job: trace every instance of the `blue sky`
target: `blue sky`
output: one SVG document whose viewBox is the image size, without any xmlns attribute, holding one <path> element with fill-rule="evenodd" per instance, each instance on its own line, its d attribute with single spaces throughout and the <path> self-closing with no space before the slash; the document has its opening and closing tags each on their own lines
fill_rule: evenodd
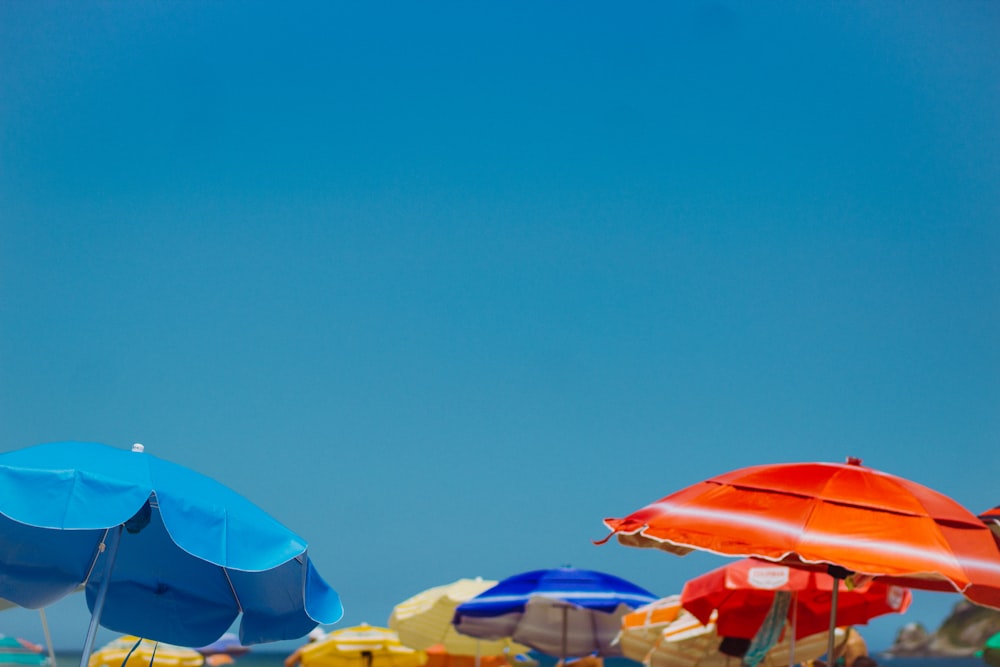
<svg viewBox="0 0 1000 667">
<path fill-rule="evenodd" d="M 521 571 L 567 564 L 612 572 L 662 595 L 679 592 L 685 580 L 724 561 L 701 553 L 682 558 L 591 541 L 605 535 L 602 522 L 716 473 L 756 463 L 862 457 L 866 464 L 932 486 L 979 512 L 1000 503 L 1000 347 L 1000 5 L 988 2 L 482 3 L 0 2 L 0 449 L 66 439 L 145 445 L 149 452 L 206 473 L 241 492 L 308 539 L 318 569 L 343 597 L 347 624 L 385 624 L 392 605 L 428 587 L 475 575 L 498 579 Z M 886 648 L 904 621 L 936 628 L 959 596 L 919 592 L 907 616 L 875 621 L 865 633 L 874 648 Z M 48 611 L 56 645 L 82 644 L 87 615 L 82 599 L 64 601 Z M 38 615 L 19 609 L 4 614 L 3 631 L 40 640 Z"/>
</svg>

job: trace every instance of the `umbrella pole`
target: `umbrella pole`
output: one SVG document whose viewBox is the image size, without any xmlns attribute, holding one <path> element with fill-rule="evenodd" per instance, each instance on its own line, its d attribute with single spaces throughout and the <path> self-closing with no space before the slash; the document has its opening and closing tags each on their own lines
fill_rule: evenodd
<svg viewBox="0 0 1000 667">
<path fill-rule="evenodd" d="M 92 650 L 101 614 L 106 598 L 111 576 L 119 545 L 123 526 L 119 525 L 110 534 L 110 545 L 106 545 L 107 553 L 103 577 L 100 588 L 97 594 L 81 658 L 80 667 L 87 667 Z"/>
<path fill-rule="evenodd" d="M 474 663 L 475 667 L 480 667 L 480 641 L 481 640 L 477 639 L 475 644 L 476 648 L 475 657 L 475 661 Z"/>
<path fill-rule="evenodd" d="M 57 663 L 46 615 L 44 607 L 39 609 L 40 616 L 47 647 L 52 667 L 57 667 Z"/>
<path fill-rule="evenodd" d="M 567 644 L 568 640 L 567 636 L 568 630 L 568 605 L 562 608 L 562 617 L 563 622 L 562 633 L 561 656 L 561 663 L 565 665 L 567 654 Z"/>
<path fill-rule="evenodd" d="M 850 572 L 844 568 L 837 566 L 829 565 L 828 572 L 833 579 L 828 645 L 827 660 L 828 667 L 834 667 L 835 634 L 837 614 L 837 609 L 839 589 L 839 584 L 841 580 L 846 579 Z"/>
<path fill-rule="evenodd" d="M 789 642 L 789 667 L 793 667 L 796 663 L 794 658 L 795 650 L 795 645 L 797 629 L 798 599 L 798 591 L 792 593 L 793 597 L 793 601 L 791 629 L 791 636 Z"/>
</svg>

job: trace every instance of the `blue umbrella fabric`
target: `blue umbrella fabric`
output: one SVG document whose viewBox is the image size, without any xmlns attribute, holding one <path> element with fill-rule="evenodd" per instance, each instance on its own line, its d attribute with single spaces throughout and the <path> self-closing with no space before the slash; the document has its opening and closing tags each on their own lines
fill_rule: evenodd
<svg viewBox="0 0 1000 667">
<path fill-rule="evenodd" d="M 83 586 L 92 616 L 82 659 L 89 655 L 98 624 L 114 631 L 183 646 L 203 646 L 219 638 L 240 616 L 240 639 L 244 645 L 302 637 L 319 624 L 336 623 L 344 613 L 338 594 L 319 576 L 307 554 L 307 542 L 241 495 L 205 475 L 146 453 L 140 444 L 129 451 L 94 442 L 55 442 L 0 454 L 0 596 L 26 608 L 43 608 Z"/>
<path fill-rule="evenodd" d="M 493 640 L 509 638 L 543 653 L 563 658 L 591 655 L 620 656 L 621 650 L 615 640 L 620 630 L 622 616 L 636 607 L 653 602 L 660 597 L 622 578 L 596 571 L 565 567 L 561 568 L 530 571 L 510 577 L 457 607 L 452 623 L 460 633 L 479 638 Z"/>
</svg>

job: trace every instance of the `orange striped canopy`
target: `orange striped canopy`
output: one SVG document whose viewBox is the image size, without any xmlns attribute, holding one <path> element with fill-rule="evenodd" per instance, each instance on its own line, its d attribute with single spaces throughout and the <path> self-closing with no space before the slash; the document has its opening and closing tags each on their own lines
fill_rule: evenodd
<svg viewBox="0 0 1000 667">
<path fill-rule="evenodd" d="M 847 463 L 793 463 L 753 466 L 722 474 L 675 492 L 624 517 L 604 519 L 612 535 L 627 546 L 660 548 L 681 555 L 696 549 L 729 556 L 755 557 L 804 568 L 827 569 L 832 565 L 839 574 L 850 574 L 856 583 L 867 577 L 911 588 L 959 592 L 975 603 L 1000 609 L 1000 548 L 988 527 L 978 517 L 951 498 L 918 483 L 861 465 L 860 459 L 849 459 Z"/>
</svg>

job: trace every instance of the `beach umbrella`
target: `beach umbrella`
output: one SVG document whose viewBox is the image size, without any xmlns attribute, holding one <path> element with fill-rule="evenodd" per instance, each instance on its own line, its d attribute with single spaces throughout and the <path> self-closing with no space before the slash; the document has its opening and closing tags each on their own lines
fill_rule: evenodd
<svg viewBox="0 0 1000 667">
<path fill-rule="evenodd" d="M 53 664 L 49 656 L 43 653 L 43 647 L 21 638 L 0 635 L 0 666 L 5 667 L 52 667 Z"/>
<path fill-rule="evenodd" d="M 680 606 L 677 596 L 646 605 L 624 616 L 618 641 L 622 647 L 624 657 L 642 663 L 648 667 L 738 667 L 741 663 L 739 656 L 725 652 L 724 639 L 714 622 L 704 624 Z M 829 643 L 826 631 L 798 639 L 795 646 L 795 662 L 801 663 L 821 657 Z M 759 664 L 765 667 L 784 667 L 792 663 L 790 636 L 784 636 L 774 645 Z M 837 641 L 842 641 L 845 631 L 838 628 L 835 633 Z M 672 611 L 677 615 L 670 621 L 665 620 Z"/>
<path fill-rule="evenodd" d="M 595 654 L 606 656 L 620 655 L 620 648 L 613 642 L 619 630 L 621 616 L 636 607 L 657 600 L 657 596 L 622 578 L 596 571 L 566 567 L 526 572 L 509 577 L 457 607 L 452 621 L 460 633 L 483 639 L 496 640 L 508 638 L 542 652 L 562 659 Z"/>
<path fill-rule="evenodd" d="M 1000 609 L 1000 549 L 986 525 L 957 501 L 918 483 L 861 465 L 861 460 L 851 458 L 845 463 L 791 463 L 753 466 L 721 474 L 675 492 L 622 518 L 604 519 L 611 532 L 600 544 L 615 536 L 622 545 L 658 548 L 681 555 L 696 549 L 729 556 L 755 557 L 797 567 L 820 570 L 855 584 L 870 578 L 910 588 L 956 592 L 979 604 Z M 830 629 L 835 628 L 838 587 L 832 589 Z"/>
<path fill-rule="evenodd" d="M 623 656 L 640 662 L 659 641 L 665 629 L 682 615 L 688 613 L 681 607 L 680 595 L 672 595 L 638 607 L 634 610 L 623 615 L 619 632 L 616 641 L 620 647 Z"/>
<path fill-rule="evenodd" d="M 45 610 L 44 607 L 38 609 L 39 615 L 48 653 L 48 663 L 54 667 L 57 665 L 57 660 Z M 0 611 L 19 607 L 20 606 L 6 599 L 0 598 Z M 82 586 L 76 590 L 83 590 Z"/>
<path fill-rule="evenodd" d="M 423 667 L 510 667 L 514 665 L 521 667 L 538 667 L 538 662 L 522 654 L 499 654 L 478 656 L 449 653 L 442 644 L 437 644 L 424 649 L 427 656 L 427 661 Z"/>
<path fill-rule="evenodd" d="M 980 514 L 979 515 L 980 520 L 984 522 L 999 539 L 1000 537 L 1000 506 L 996 506 Z"/>
<path fill-rule="evenodd" d="M 864 581 L 850 589 L 845 581 L 816 572 L 753 559 L 741 559 L 726 564 L 687 581 L 684 585 L 680 598 L 681 606 L 706 625 L 714 619 L 719 635 L 752 639 L 761 627 L 774 602 L 777 593 L 784 592 L 791 596 L 787 617 L 796 639 L 828 630 L 832 603 L 833 585 L 838 586 L 837 623 L 840 627 L 865 624 L 871 619 L 888 613 L 903 613 L 909 606 L 912 596 L 908 589 L 878 581 Z"/>
<path fill-rule="evenodd" d="M 343 615 L 339 597 L 318 574 L 307 555 L 307 542 L 245 498 L 211 478 L 154 456 L 137 444 L 129 451 L 95 443 L 57 442 L 0 454 L 0 596 L 26 608 L 41 608 L 84 586 L 91 617 L 82 658 L 90 654 L 98 625 L 116 631 L 182 646 L 203 646 L 219 638 L 239 618 L 240 639 L 245 645 L 301 637 L 320 623 L 334 623 Z"/>
<path fill-rule="evenodd" d="M 126 635 L 114 639 L 89 656 L 88 667 L 201 667 L 205 662 L 205 657 L 195 649 L 183 647 L 130 635 Z"/>
<path fill-rule="evenodd" d="M 285 667 L 294 667 L 299 664 L 303 667 L 423 667 L 428 659 L 427 653 L 403 645 L 397 633 L 388 628 L 362 624 L 356 626 L 331 632 L 316 640 L 300 647 L 284 660 Z"/>
<path fill-rule="evenodd" d="M 214 642 L 196 649 L 200 653 L 205 656 L 223 655 L 236 656 L 242 655 L 250 651 L 250 647 L 243 645 L 236 634 L 230 632 L 226 632 Z"/>
<path fill-rule="evenodd" d="M 493 656 L 508 653 L 518 654 L 528 652 L 528 647 L 514 643 L 508 638 L 496 640 L 486 640 L 459 633 L 452 621 L 458 605 L 495 586 L 498 582 L 477 577 L 460 579 L 450 583 L 424 590 L 393 607 L 388 623 L 389 628 L 397 632 L 402 644 L 417 649 L 425 649 L 440 644 L 448 655 Z"/>
</svg>

